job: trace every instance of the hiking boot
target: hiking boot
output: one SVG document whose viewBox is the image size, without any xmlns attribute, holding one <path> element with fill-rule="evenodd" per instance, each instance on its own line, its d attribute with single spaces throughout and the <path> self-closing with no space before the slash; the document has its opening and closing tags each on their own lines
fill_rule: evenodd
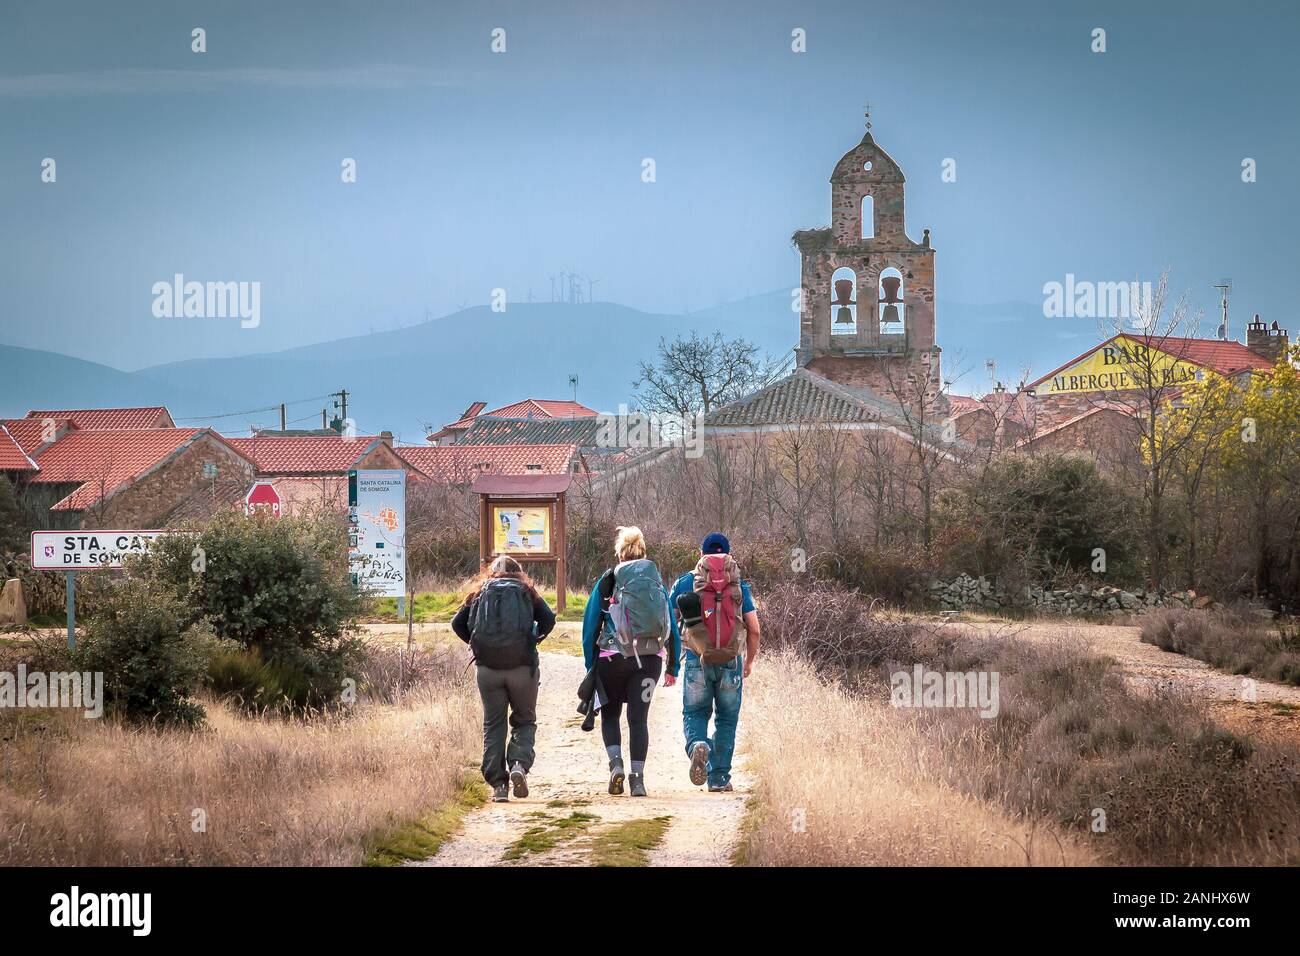
<svg viewBox="0 0 1300 956">
<path fill-rule="evenodd" d="M 625 777 L 623 761 L 619 758 L 610 759 L 610 776 L 608 789 L 608 793 L 612 795 L 621 795 L 624 791 L 624 781 Z"/>
<path fill-rule="evenodd" d="M 517 798 L 526 798 L 529 793 L 526 777 L 526 772 L 520 763 L 516 762 L 510 773 L 510 782 L 513 788 L 513 795 Z"/>
<path fill-rule="evenodd" d="M 707 764 L 710 752 L 707 744 L 703 742 L 698 742 L 692 747 L 689 775 L 690 782 L 697 786 L 704 785 L 707 779 Z"/>
<path fill-rule="evenodd" d="M 733 792 L 733 785 L 729 782 L 722 784 L 718 784 L 710 783 L 707 788 L 709 792 Z"/>
<path fill-rule="evenodd" d="M 503 803 L 509 801 L 508 786 L 505 782 L 493 786 L 492 802 L 498 802 Z"/>
<path fill-rule="evenodd" d="M 646 797 L 647 795 L 644 784 L 644 775 L 640 773 L 633 773 L 629 775 L 629 788 L 631 797 Z"/>
</svg>

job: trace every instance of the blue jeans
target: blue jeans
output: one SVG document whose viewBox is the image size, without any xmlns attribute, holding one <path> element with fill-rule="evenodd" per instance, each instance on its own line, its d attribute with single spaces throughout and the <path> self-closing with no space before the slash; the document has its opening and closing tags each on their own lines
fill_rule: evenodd
<svg viewBox="0 0 1300 956">
<path fill-rule="evenodd" d="M 729 663 L 720 665 L 704 665 L 694 653 L 687 651 L 684 656 L 683 725 L 688 757 L 695 743 L 703 742 L 709 747 L 708 782 L 709 786 L 722 786 L 729 782 L 738 719 L 742 701 L 743 685 L 743 660 L 739 656 Z M 710 716 L 715 720 L 714 736 L 710 739 L 708 732 Z"/>
</svg>

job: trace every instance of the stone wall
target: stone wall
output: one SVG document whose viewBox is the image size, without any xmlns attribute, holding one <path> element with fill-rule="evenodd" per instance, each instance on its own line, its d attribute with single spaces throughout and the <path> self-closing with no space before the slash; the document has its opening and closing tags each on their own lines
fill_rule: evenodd
<svg viewBox="0 0 1300 956">
<path fill-rule="evenodd" d="M 1031 585 L 1011 595 L 983 576 L 976 578 L 963 574 L 946 582 L 939 580 L 932 582 L 929 589 L 929 598 L 946 610 L 964 610 L 1035 609 L 1046 613 L 1067 614 L 1118 614 L 1139 612 L 1152 607 L 1203 607 L 1210 603 L 1209 598 L 1198 598 L 1193 591 L 1171 591 L 1139 589 L 1131 591 L 1109 586 L 1091 588 L 1081 585 L 1071 589 L 1047 589 Z"/>
</svg>

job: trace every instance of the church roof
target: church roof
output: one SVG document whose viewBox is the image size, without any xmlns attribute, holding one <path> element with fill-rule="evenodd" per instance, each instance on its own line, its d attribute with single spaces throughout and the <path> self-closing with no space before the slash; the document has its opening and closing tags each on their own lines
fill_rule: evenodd
<svg viewBox="0 0 1300 956">
<path fill-rule="evenodd" d="M 806 424 L 837 425 L 854 425 L 877 423 L 910 430 L 911 426 L 898 403 L 881 397 L 869 390 L 835 382 L 807 368 L 799 368 L 782 379 L 706 415 L 704 421 L 706 428 L 716 430 L 738 430 Z M 927 438 L 937 443 L 942 442 L 942 421 L 936 420 L 923 425 Z M 965 444 L 959 441 L 943 444 Z"/>
<path fill-rule="evenodd" d="M 868 182 L 877 183 L 884 182 L 903 183 L 905 178 L 899 165 L 881 148 L 876 144 L 869 129 L 858 145 L 843 155 L 834 168 L 831 178 L 831 183 L 846 182 Z M 869 161 L 871 168 L 864 168 Z"/>
</svg>

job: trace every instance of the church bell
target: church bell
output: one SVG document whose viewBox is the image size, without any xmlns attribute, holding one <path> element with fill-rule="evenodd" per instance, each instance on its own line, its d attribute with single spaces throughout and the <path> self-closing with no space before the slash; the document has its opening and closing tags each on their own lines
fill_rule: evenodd
<svg viewBox="0 0 1300 956">
<path fill-rule="evenodd" d="M 854 279 L 842 279 L 834 281 L 835 299 L 833 304 L 836 308 L 835 325 L 854 325 L 854 318 L 850 307 L 855 304 L 853 299 L 854 289 Z"/>
<path fill-rule="evenodd" d="M 898 293 L 901 283 L 901 279 L 893 276 L 885 276 L 880 279 L 881 293 L 880 301 L 882 305 L 880 322 L 885 326 L 901 324 L 901 320 L 898 307 L 902 300 Z"/>
</svg>

